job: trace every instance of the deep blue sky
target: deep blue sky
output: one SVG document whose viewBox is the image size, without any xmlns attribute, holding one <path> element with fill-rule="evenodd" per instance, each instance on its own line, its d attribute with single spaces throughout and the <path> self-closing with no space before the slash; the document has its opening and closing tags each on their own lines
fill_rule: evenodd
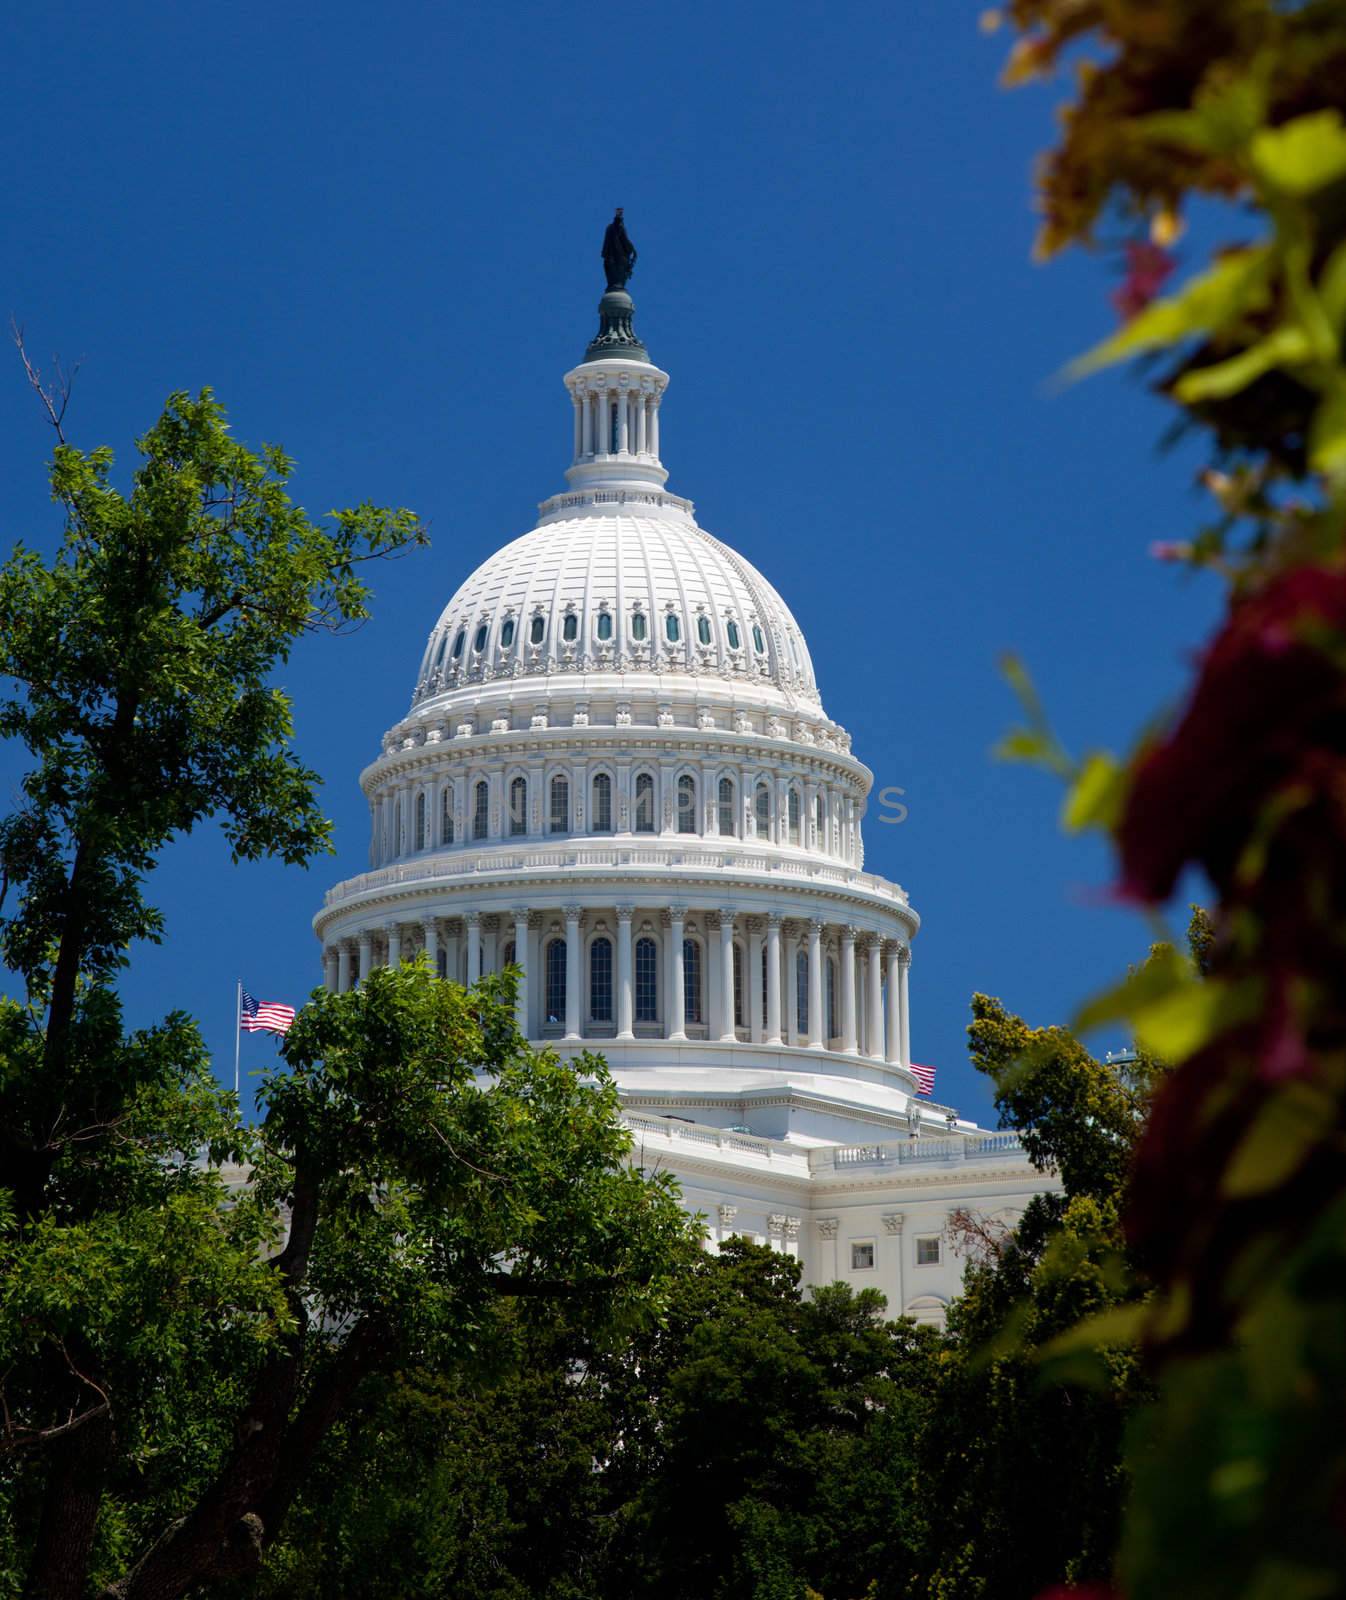
<svg viewBox="0 0 1346 1600">
<path fill-rule="evenodd" d="M 904 883 L 925 920 L 912 968 L 914 1053 L 940 1067 L 939 1094 L 985 1118 L 990 1105 L 964 1051 L 969 994 L 985 989 L 1039 1024 L 1058 1021 L 1146 947 L 1143 923 L 1099 902 L 1108 864 L 1095 846 L 1061 838 L 1052 782 L 988 757 L 1014 710 L 995 668 L 1006 647 L 1024 654 L 1068 743 L 1123 744 L 1182 686 L 1185 658 L 1214 617 L 1216 597 L 1147 557 L 1148 541 L 1189 532 L 1199 515 L 1190 457 L 1157 453 L 1164 410 L 1140 385 L 1114 375 L 1059 393 L 1050 375 L 1110 326 L 1111 255 L 1032 265 L 1031 163 L 1053 135 L 1051 94 L 996 88 L 1007 40 L 978 33 L 976 3 L 567 5 L 108 5 L 14 3 L 4 21 L 6 222 L 0 242 L 0 309 L 24 323 L 33 355 L 83 360 L 68 425 L 76 443 L 112 443 L 123 462 L 171 389 L 213 385 L 243 439 L 281 441 L 298 460 L 297 495 L 315 512 L 363 498 L 414 506 L 432 525 L 433 549 L 376 573 L 376 616 L 352 638 L 306 642 L 285 672 L 304 756 L 323 773 L 339 852 L 307 872 L 267 864 L 233 869 L 214 827 L 169 851 L 151 887 L 169 920 L 166 945 L 139 953 L 123 987 L 134 1022 L 180 1005 L 200 1017 L 223 1076 L 232 1076 L 234 982 L 297 1003 L 320 974 L 309 919 L 327 883 L 363 868 L 369 825 L 355 778 L 407 702 L 426 632 L 462 577 L 531 522 L 536 502 L 564 485 L 572 412 L 559 378 L 581 355 L 595 323 L 602 227 L 620 202 L 637 245 L 637 328 L 673 381 L 662 419 L 670 488 L 695 499 L 700 520 L 767 572 L 805 628 L 829 713 L 849 728 L 877 783 L 907 789 L 908 822 L 867 828 L 867 866 Z M 46 545 L 59 526 L 43 478 L 51 442 L 15 361 L 0 357 L 0 536 Z M 244 1071 L 271 1054 L 263 1039 L 244 1041 Z"/>
</svg>

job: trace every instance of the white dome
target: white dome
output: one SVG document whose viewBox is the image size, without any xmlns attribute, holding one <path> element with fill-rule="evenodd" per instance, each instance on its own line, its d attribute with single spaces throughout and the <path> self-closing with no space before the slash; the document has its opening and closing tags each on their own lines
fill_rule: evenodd
<svg viewBox="0 0 1346 1600">
<path fill-rule="evenodd" d="M 498 551 L 474 571 L 449 602 L 431 635 L 417 684 L 416 701 L 463 686 L 523 675 L 648 669 L 777 688 L 787 703 L 818 703 L 810 654 L 800 628 L 776 590 L 749 562 L 695 524 L 688 503 L 666 493 L 646 491 L 598 501 L 593 494 L 564 494 L 545 504 L 540 525 Z"/>
</svg>

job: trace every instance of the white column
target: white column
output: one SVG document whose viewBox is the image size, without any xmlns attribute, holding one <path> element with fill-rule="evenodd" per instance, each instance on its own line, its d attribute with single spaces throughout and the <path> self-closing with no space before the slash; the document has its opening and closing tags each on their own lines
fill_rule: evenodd
<svg viewBox="0 0 1346 1600">
<path fill-rule="evenodd" d="M 337 992 L 344 993 L 351 988 L 351 956 L 349 943 L 342 941 L 337 948 Z"/>
<path fill-rule="evenodd" d="M 476 983 L 481 975 L 481 943 L 480 932 L 481 914 L 477 911 L 469 911 L 465 918 L 467 946 L 467 961 L 466 982 L 469 987 Z"/>
<path fill-rule="evenodd" d="M 637 413 L 637 439 L 636 444 L 637 454 L 643 457 L 647 454 L 648 434 L 648 395 L 641 394 L 636 397 Z"/>
<path fill-rule="evenodd" d="M 528 953 L 529 913 L 527 907 L 515 907 L 513 911 L 514 928 L 515 964 L 519 969 L 516 993 L 516 1026 L 525 1039 L 529 1033 L 529 972 Z"/>
<path fill-rule="evenodd" d="M 426 916 L 422 921 L 426 959 L 432 976 L 438 976 L 438 927 L 437 920 L 432 916 Z"/>
<path fill-rule="evenodd" d="M 617 959 L 617 1040 L 629 1040 L 633 1038 L 633 986 L 632 921 L 634 907 L 620 904 L 616 909 L 618 924 Z"/>
<path fill-rule="evenodd" d="M 488 915 L 483 920 L 484 940 L 484 953 L 483 972 L 489 974 L 498 973 L 500 969 L 499 950 L 499 932 L 500 918 L 495 915 Z"/>
<path fill-rule="evenodd" d="M 721 1041 L 733 1043 L 736 1039 L 735 1024 L 735 994 L 733 957 L 734 911 L 732 907 L 720 911 L 721 1001 Z"/>
<path fill-rule="evenodd" d="M 889 1064 L 900 1064 L 901 1040 L 899 957 L 900 946 L 891 943 L 886 950 L 887 978 L 886 1049 L 885 1058 Z"/>
<path fill-rule="evenodd" d="M 651 396 L 649 425 L 650 433 L 650 453 L 654 458 L 658 459 L 660 451 L 659 407 L 659 396 Z"/>
<path fill-rule="evenodd" d="M 582 395 L 581 404 L 582 436 L 582 455 L 587 458 L 592 456 L 594 452 L 594 409 L 592 393 L 586 390 Z"/>
<path fill-rule="evenodd" d="M 611 426 L 610 395 L 606 389 L 596 390 L 594 423 L 595 429 L 595 455 L 601 458 L 610 455 Z"/>
<path fill-rule="evenodd" d="M 389 921 L 385 926 L 385 931 L 387 942 L 387 958 L 386 965 L 390 968 L 394 968 L 401 964 L 401 924 L 396 921 Z"/>
<path fill-rule="evenodd" d="M 581 1036 L 580 1025 L 581 1009 L 581 974 L 582 970 L 580 928 L 581 907 L 572 905 L 564 908 L 566 949 L 566 984 L 565 1037 L 570 1040 L 578 1040 Z"/>
<path fill-rule="evenodd" d="M 851 1054 L 857 1053 L 856 1009 L 855 927 L 847 926 L 842 929 L 840 981 L 842 1010 L 842 1051 Z"/>
<path fill-rule="evenodd" d="M 908 946 L 902 945 L 898 952 L 899 1032 L 900 1030 L 899 1053 L 900 1064 L 905 1067 L 910 1067 L 911 1062 L 908 982 L 911 954 Z"/>
<path fill-rule="evenodd" d="M 791 932 L 786 934 L 783 941 L 785 968 L 784 1001 L 786 1012 L 783 1031 L 785 1042 L 798 1048 L 804 1041 L 798 1026 L 799 1001 L 798 936 Z"/>
<path fill-rule="evenodd" d="M 684 935 L 684 909 L 678 905 L 665 912 L 665 926 L 668 931 L 669 945 L 668 957 L 667 1034 L 668 1040 L 685 1040 L 685 981 L 683 943 Z"/>
<path fill-rule="evenodd" d="M 582 449 L 582 410 L 579 394 L 572 392 L 572 398 L 574 413 L 574 443 L 573 454 L 576 461 L 580 460 Z"/>
<path fill-rule="evenodd" d="M 324 985 L 328 992 L 338 992 L 338 968 L 339 952 L 335 947 L 329 946 L 323 950 Z"/>
<path fill-rule="evenodd" d="M 456 983 L 461 981 L 460 976 L 461 966 L 459 958 L 459 934 L 455 931 L 446 933 L 445 946 L 445 969 L 447 978 Z M 457 925 L 451 924 L 451 928 Z"/>
<path fill-rule="evenodd" d="M 808 934 L 808 992 L 807 1045 L 812 1048 L 821 1048 L 823 1042 L 822 1033 L 823 1028 L 821 934 L 823 924 L 820 918 L 812 918 L 809 923 Z"/>
<path fill-rule="evenodd" d="M 869 1057 L 880 1058 L 883 1054 L 882 965 L 882 941 L 878 935 L 872 935 L 869 941 L 868 952 L 868 996 L 869 1018 L 867 1043 Z"/>
<path fill-rule="evenodd" d="M 625 455 L 629 453 L 629 394 L 624 390 L 619 389 L 616 394 L 618 413 L 618 454 Z"/>
<path fill-rule="evenodd" d="M 358 979 L 362 983 L 368 978 L 372 963 L 372 935 L 368 932 L 364 932 L 359 935 L 358 942 Z"/>
<path fill-rule="evenodd" d="M 747 965 L 747 1019 L 749 1038 L 753 1043 L 760 1043 L 764 1040 L 762 965 L 763 936 L 759 929 L 760 918 L 753 917 L 748 922 L 749 931 L 745 958 Z"/>
<path fill-rule="evenodd" d="M 781 1018 L 781 912 L 768 912 L 767 925 L 767 1006 L 766 1042 L 769 1046 L 782 1044 Z"/>
</svg>

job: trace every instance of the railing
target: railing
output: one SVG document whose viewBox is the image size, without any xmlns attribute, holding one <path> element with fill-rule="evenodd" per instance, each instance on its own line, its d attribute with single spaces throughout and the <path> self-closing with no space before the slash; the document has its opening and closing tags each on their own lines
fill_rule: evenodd
<svg viewBox="0 0 1346 1600">
<path fill-rule="evenodd" d="M 1023 1153 L 1021 1137 L 1011 1132 L 930 1138 L 920 1137 L 897 1142 L 837 1148 L 821 1151 L 819 1155 L 838 1169 L 919 1163 L 960 1163 Z"/>
<path fill-rule="evenodd" d="M 638 1138 L 652 1137 L 678 1143 L 733 1152 L 740 1155 L 753 1155 L 778 1168 L 791 1167 L 801 1174 L 808 1171 L 808 1152 L 799 1147 L 749 1134 L 681 1120 L 636 1113 L 625 1113 L 622 1120 Z"/>
<path fill-rule="evenodd" d="M 607 847 L 497 848 L 436 854 L 376 869 L 346 880 L 326 892 L 323 905 L 332 907 L 364 893 L 411 884 L 426 886 L 439 882 L 449 883 L 487 873 L 514 876 L 524 872 L 553 872 L 559 869 L 603 867 L 667 868 L 764 873 L 779 878 L 856 888 L 899 905 L 909 904 L 906 891 L 882 878 L 842 864 L 828 864 L 816 861 L 679 844 L 662 847 L 619 846 Z"/>
<path fill-rule="evenodd" d="M 1003 1132 L 941 1138 L 920 1138 L 847 1147 L 804 1148 L 781 1141 L 668 1117 L 630 1112 L 624 1114 L 623 1121 L 636 1135 L 661 1139 L 673 1143 L 757 1156 L 770 1165 L 815 1173 L 904 1166 L 914 1164 L 962 1164 L 1023 1154 L 1023 1145 L 1017 1133 Z"/>
</svg>

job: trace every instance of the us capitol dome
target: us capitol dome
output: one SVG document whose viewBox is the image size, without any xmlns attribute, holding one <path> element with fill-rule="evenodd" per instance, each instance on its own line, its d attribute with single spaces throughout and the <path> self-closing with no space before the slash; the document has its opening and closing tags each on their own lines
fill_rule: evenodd
<svg viewBox="0 0 1346 1600">
<path fill-rule="evenodd" d="M 607 280 L 597 333 L 564 381 L 570 402 L 572 454 L 566 489 L 541 503 L 536 524 L 468 575 L 435 621 L 416 669 L 410 704 L 360 778 L 371 814 L 370 870 L 331 888 L 315 920 L 328 988 L 346 990 L 372 969 L 423 949 L 441 974 L 469 984 L 510 964 L 518 967 L 518 1024 L 529 1039 L 565 1055 L 598 1050 L 612 1068 L 640 1163 L 676 1172 L 688 1207 L 704 1215 L 710 1243 L 744 1233 L 802 1258 L 806 1282 L 841 1280 L 882 1288 L 890 1307 L 937 1323 L 962 1277 L 944 1230 L 949 1211 L 966 1205 L 1012 1222 L 1031 1194 L 1054 1184 L 1029 1166 L 1015 1135 L 987 1133 L 921 1096 L 910 1053 L 909 968 L 920 920 L 903 888 L 863 869 L 862 822 L 873 777 L 823 706 L 806 640 L 786 602 L 748 559 L 697 524 L 692 501 L 667 491 L 660 421 L 669 381 L 637 337 L 627 282 L 636 258 L 619 211 L 603 243 Z"/>
</svg>

